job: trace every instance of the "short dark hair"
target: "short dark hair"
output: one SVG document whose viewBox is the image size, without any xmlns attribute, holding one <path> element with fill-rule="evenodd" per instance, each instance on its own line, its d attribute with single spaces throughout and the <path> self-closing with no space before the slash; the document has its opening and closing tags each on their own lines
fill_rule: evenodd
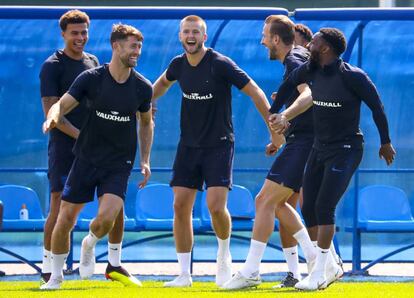
<svg viewBox="0 0 414 298">
<path fill-rule="evenodd" d="M 346 50 L 346 40 L 344 35 L 339 29 L 333 28 L 321 28 L 319 31 L 322 37 L 331 47 L 335 53 L 339 56 Z"/>
<path fill-rule="evenodd" d="M 310 28 L 307 26 L 303 24 L 296 24 L 295 27 L 295 32 L 297 32 L 308 42 L 310 42 L 312 39 L 313 34 Z"/>
<path fill-rule="evenodd" d="M 294 30 L 295 26 L 293 22 L 286 16 L 282 15 L 269 15 L 265 20 L 265 24 L 269 24 L 271 25 L 270 29 L 270 33 L 272 36 L 277 35 L 279 36 L 285 45 L 292 45 L 294 41 L 295 36 L 294 35 Z"/>
<path fill-rule="evenodd" d="M 132 26 L 123 24 L 114 24 L 112 28 L 110 39 L 111 44 L 112 44 L 117 41 L 124 40 L 126 40 L 129 36 L 133 36 L 137 38 L 139 42 L 140 41 L 143 41 L 144 38 L 142 33 L 136 28 Z"/>
<path fill-rule="evenodd" d="M 89 27 L 90 21 L 89 17 L 86 13 L 76 9 L 74 10 L 70 10 L 65 13 L 60 17 L 59 21 L 59 25 L 62 31 L 66 31 L 68 23 L 69 24 L 81 24 L 86 23 L 88 28 Z"/>
</svg>

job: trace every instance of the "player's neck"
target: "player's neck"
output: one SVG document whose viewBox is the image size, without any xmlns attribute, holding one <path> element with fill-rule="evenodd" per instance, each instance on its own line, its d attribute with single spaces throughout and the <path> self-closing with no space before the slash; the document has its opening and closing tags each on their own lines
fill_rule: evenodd
<svg viewBox="0 0 414 298">
<path fill-rule="evenodd" d="M 186 55 L 188 62 L 191 66 L 196 66 L 198 65 L 205 55 L 207 51 L 207 48 L 203 46 L 197 53 L 192 54 L 186 53 Z"/>
<path fill-rule="evenodd" d="M 282 63 L 284 63 L 284 61 L 287 55 L 294 47 L 293 43 L 292 45 L 284 46 L 280 49 L 280 53 L 279 58 L 278 60 Z"/>
<path fill-rule="evenodd" d="M 72 59 L 77 60 L 81 60 L 83 57 L 83 52 L 76 52 L 69 50 L 71 49 L 65 48 L 64 47 L 63 51 L 65 54 L 67 56 Z"/>
<path fill-rule="evenodd" d="M 125 67 L 122 63 L 118 63 L 114 60 L 111 60 L 110 64 L 109 62 L 109 72 L 112 77 L 116 82 L 121 84 L 126 82 L 127 81 L 129 77 L 131 72 L 131 68 L 129 67 Z"/>
<path fill-rule="evenodd" d="M 323 67 L 327 65 L 330 65 L 331 64 L 338 59 L 338 57 L 334 55 L 325 55 L 327 56 L 322 56 L 320 62 L 320 66 Z"/>
</svg>

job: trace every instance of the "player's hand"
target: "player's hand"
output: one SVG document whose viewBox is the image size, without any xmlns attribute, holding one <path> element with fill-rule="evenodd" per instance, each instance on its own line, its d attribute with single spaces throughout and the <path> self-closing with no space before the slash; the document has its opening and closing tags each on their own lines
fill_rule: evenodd
<svg viewBox="0 0 414 298">
<path fill-rule="evenodd" d="M 271 95 L 271 99 L 274 101 L 276 99 L 277 93 L 278 92 L 273 92 Z"/>
<path fill-rule="evenodd" d="M 57 126 L 58 122 L 56 119 L 52 118 L 50 118 L 45 121 L 42 126 L 42 130 L 44 134 L 48 133 L 49 131 Z"/>
<path fill-rule="evenodd" d="M 265 152 L 266 156 L 272 156 L 276 154 L 279 148 L 274 145 L 273 143 L 270 143 L 266 145 Z"/>
<path fill-rule="evenodd" d="M 145 186 L 149 180 L 150 176 L 151 176 L 151 172 L 149 164 L 145 163 L 141 163 L 141 173 L 143 176 L 143 180 L 138 183 L 138 186 L 141 190 L 141 188 L 145 187 Z"/>
<path fill-rule="evenodd" d="M 379 155 L 380 159 L 384 159 L 386 161 L 387 165 L 391 165 L 394 160 L 396 153 L 396 152 L 391 143 L 381 145 L 379 151 Z"/>
<path fill-rule="evenodd" d="M 283 134 L 287 129 L 290 125 L 290 124 L 286 117 L 282 114 L 271 114 L 268 119 L 269 125 L 272 130 L 278 134 Z"/>
</svg>

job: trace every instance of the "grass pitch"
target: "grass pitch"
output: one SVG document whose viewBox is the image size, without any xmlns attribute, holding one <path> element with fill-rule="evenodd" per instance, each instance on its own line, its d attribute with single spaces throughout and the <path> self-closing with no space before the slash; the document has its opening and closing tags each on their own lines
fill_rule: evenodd
<svg viewBox="0 0 414 298">
<path fill-rule="evenodd" d="M 264 283 L 256 289 L 252 289 L 241 291 L 226 291 L 218 289 L 213 282 L 195 282 L 192 288 L 179 289 L 163 288 L 161 282 L 153 282 L 149 281 L 143 282 L 143 288 L 125 288 L 120 283 L 105 281 L 65 281 L 61 290 L 55 291 L 39 291 L 39 282 L 0 282 L 0 297 L 5 298 L 52 297 L 67 298 L 88 297 L 97 297 L 102 298 L 107 297 L 126 298 L 135 297 L 146 298 L 161 297 L 172 298 L 177 297 L 181 298 L 192 297 L 243 297 L 247 298 L 286 297 L 374 297 L 386 298 L 391 297 L 414 297 L 414 282 L 399 283 L 361 282 L 357 283 L 339 282 L 332 285 L 326 290 L 315 292 L 300 292 L 293 289 L 279 289 L 275 290 L 271 288 L 276 283 Z"/>
</svg>

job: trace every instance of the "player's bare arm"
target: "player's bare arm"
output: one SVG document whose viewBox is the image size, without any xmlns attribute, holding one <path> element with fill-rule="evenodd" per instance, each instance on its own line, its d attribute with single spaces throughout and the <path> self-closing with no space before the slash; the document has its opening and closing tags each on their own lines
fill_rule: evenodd
<svg viewBox="0 0 414 298">
<path fill-rule="evenodd" d="M 139 122 L 139 129 L 138 134 L 140 147 L 140 158 L 141 172 L 144 177 L 142 181 L 138 183 L 140 188 L 144 187 L 147 183 L 151 175 L 150 164 L 150 153 L 153 141 L 153 136 L 154 124 L 152 118 L 152 113 L 151 109 L 144 113 L 137 113 L 137 119 Z"/>
<path fill-rule="evenodd" d="M 270 115 L 269 120 L 270 125 L 271 129 L 276 131 L 278 133 L 282 133 L 290 126 L 288 121 L 292 119 L 301 114 L 307 110 L 312 106 L 313 102 L 311 91 L 306 84 L 302 84 L 298 86 L 298 90 L 300 93 L 296 100 L 295 100 L 291 106 L 279 114 L 274 114 Z"/>
<path fill-rule="evenodd" d="M 267 119 L 269 114 L 270 105 L 262 89 L 251 79 L 249 82 L 241 91 L 251 98 L 261 115 L 269 129 L 271 135 L 271 139 L 273 146 L 271 151 L 275 153 L 285 142 L 285 140 L 283 136 L 276 133 L 272 131 L 268 125 Z"/>
<path fill-rule="evenodd" d="M 166 77 L 166 70 L 157 80 L 154 84 L 153 87 L 152 108 L 152 114 L 153 118 L 155 118 L 155 114 L 157 111 L 157 99 L 166 93 L 171 86 L 174 82 L 175 81 L 169 81 Z"/>
<path fill-rule="evenodd" d="M 261 88 L 257 85 L 255 81 L 251 80 L 246 84 L 246 86 L 241 89 L 242 92 L 251 98 L 257 109 L 263 118 L 265 122 L 266 122 L 269 113 L 270 105 L 264 93 Z"/>
<path fill-rule="evenodd" d="M 57 124 L 56 128 L 63 132 L 71 137 L 76 139 L 79 135 L 79 129 L 77 128 L 69 121 L 64 117 L 62 117 L 60 122 Z M 59 98 L 60 97 L 51 96 L 49 97 L 42 97 L 42 105 L 45 117 L 46 118 L 48 113 L 50 109 L 54 104 L 58 102 Z"/>
<path fill-rule="evenodd" d="M 154 104 L 154 101 L 166 93 L 167 91 L 175 81 L 169 81 L 166 77 L 166 70 L 156 81 L 153 86 L 153 94 L 152 101 Z"/>
<path fill-rule="evenodd" d="M 47 114 L 46 120 L 43 124 L 43 132 L 46 133 L 60 124 L 64 115 L 68 113 L 76 107 L 80 103 L 76 99 L 66 92 L 56 103 L 51 106 Z"/>
</svg>

